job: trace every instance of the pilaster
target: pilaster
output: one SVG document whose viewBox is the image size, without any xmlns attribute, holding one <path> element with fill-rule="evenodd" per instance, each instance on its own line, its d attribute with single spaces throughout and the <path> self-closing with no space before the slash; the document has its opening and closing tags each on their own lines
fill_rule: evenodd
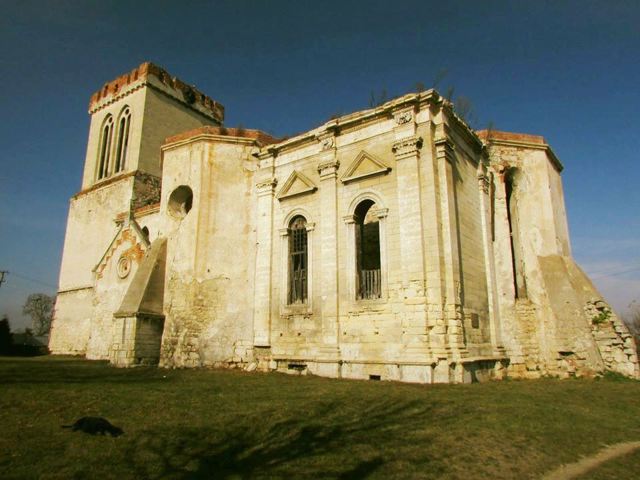
<svg viewBox="0 0 640 480">
<path fill-rule="evenodd" d="M 319 188 L 321 208 L 320 237 L 321 249 L 321 289 L 322 335 L 323 345 L 321 349 L 323 356 L 331 358 L 337 358 L 339 351 L 339 317 L 338 264 L 338 241 L 337 230 L 338 226 L 337 197 L 337 183 L 339 163 L 336 158 L 335 139 L 330 137 L 320 139 L 322 150 L 317 168 L 320 178 L 320 188 Z"/>
<path fill-rule="evenodd" d="M 425 298 L 425 282 L 423 228 L 421 211 L 417 207 L 421 205 L 420 167 L 419 162 L 423 139 L 416 136 L 411 136 L 395 142 L 391 148 L 396 158 L 396 170 L 400 240 L 400 248 L 403 286 L 405 299 L 420 297 Z"/>
<path fill-rule="evenodd" d="M 456 160 L 454 143 L 450 139 L 446 128 L 442 128 L 434 142 L 438 165 L 441 209 L 441 223 L 443 235 L 444 279 L 444 291 L 445 295 L 444 310 L 444 318 L 446 326 L 447 349 L 454 359 L 468 355 L 465 347 L 464 338 L 462 305 L 464 292 L 460 268 L 460 258 L 458 236 L 459 227 L 456 208 L 456 181 L 455 164 Z"/>
<path fill-rule="evenodd" d="M 494 188 L 492 174 L 488 173 L 485 166 L 480 162 L 477 176 L 483 244 L 487 290 L 489 324 L 492 348 L 494 354 L 499 355 L 504 354 L 504 348 L 502 345 L 502 336 L 500 316 L 498 301 L 493 245 L 494 226 L 493 203 L 492 201 Z"/>
<path fill-rule="evenodd" d="M 424 232 L 423 218 L 421 209 L 422 197 L 420 154 L 424 139 L 414 134 L 396 141 L 391 148 L 396 158 L 396 170 L 400 243 L 400 260 L 402 275 L 402 294 L 405 306 L 405 325 L 410 333 L 406 339 L 405 355 L 407 359 L 423 360 L 430 355 L 427 319 Z M 415 132 L 415 128 L 406 130 L 412 119 L 412 110 L 400 114 L 395 118 L 400 130 Z"/>
<path fill-rule="evenodd" d="M 257 196 L 257 218 L 256 227 L 257 247 L 255 281 L 254 314 L 254 345 L 261 347 L 270 347 L 271 312 L 272 268 L 273 215 L 275 191 L 277 179 L 270 177 L 256 184 Z"/>
</svg>

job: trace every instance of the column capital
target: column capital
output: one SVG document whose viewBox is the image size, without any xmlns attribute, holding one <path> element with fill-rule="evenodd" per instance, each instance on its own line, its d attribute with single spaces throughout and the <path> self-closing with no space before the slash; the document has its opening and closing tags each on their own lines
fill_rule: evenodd
<svg viewBox="0 0 640 480">
<path fill-rule="evenodd" d="M 417 155 L 419 151 L 422 147 L 423 141 L 422 137 L 411 136 L 403 139 L 396 142 L 392 145 L 392 150 L 395 155 L 397 160 L 406 158 Z"/>
<path fill-rule="evenodd" d="M 372 212 L 378 219 L 382 219 L 387 217 L 389 209 L 387 208 L 380 208 Z"/>
<path fill-rule="evenodd" d="M 478 183 L 479 187 L 484 194 L 488 194 L 489 193 L 490 183 L 490 176 L 487 174 L 483 172 L 477 174 Z"/>
<path fill-rule="evenodd" d="M 447 138 L 442 138 L 434 142 L 436 151 L 437 158 L 443 158 L 450 162 L 454 161 L 454 157 L 455 145 L 451 140 Z"/>
<path fill-rule="evenodd" d="M 343 216 L 342 218 L 345 224 L 354 224 L 356 223 L 356 219 L 355 215 L 345 215 L 347 216 Z"/>
<path fill-rule="evenodd" d="M 333 178 L 333 179 L 337 178 L 337 173 L 340 163 L 336 160 L 332 159 L 330 160 L 324 161 L 318 164 L 317 169 L 321 180 L 329 179 Z"/>
<path fill-rule="evenodd" d="M 256 188 L 259 196 L 274 195 L 277 184 L 278 183 L 276 178 L 270 178 L 266 180 L 256 184 Z"/>
</svg>

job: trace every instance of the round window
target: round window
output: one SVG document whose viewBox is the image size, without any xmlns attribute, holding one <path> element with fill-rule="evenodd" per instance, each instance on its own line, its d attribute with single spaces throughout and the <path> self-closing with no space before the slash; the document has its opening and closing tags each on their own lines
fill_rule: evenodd
<svg viewBox="0 0 640 480">
<path fill-rule="evenodd" d="M 117 267 L 117 273 L 120 278 L 126 278 L 129 274 L 131 270 L 131 259 L 125 256 L 123 256 L 118 260 Z"/>
<path fill-rule="evenodd" d="M 183 185 L 176 188 L 170 195 L 168 203 L 168 210 L 171 215 L 177 218 L 184 218 L 192 208 L 193 198 L 193 193 L 190 187 Z"/>
</svg>

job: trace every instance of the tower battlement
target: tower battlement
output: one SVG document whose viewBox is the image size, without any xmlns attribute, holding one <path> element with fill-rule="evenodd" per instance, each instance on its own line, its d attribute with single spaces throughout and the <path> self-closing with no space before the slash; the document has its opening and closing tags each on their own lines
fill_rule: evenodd
<svg viewBox="0 0 640 480">
<path fill-rule="evenodd" d="M 164 69 L 150 62 L 145 62 L 131 71 L 107 83 L 91 96 L 89 104 L 89 113 L 92 114 L 146 85 L 169 96 L 190 108 L 195 110 L 221 124 L 224 119 L 224 106 L 203 93 L 196 88 L 171 75 Z"/>
</svg>

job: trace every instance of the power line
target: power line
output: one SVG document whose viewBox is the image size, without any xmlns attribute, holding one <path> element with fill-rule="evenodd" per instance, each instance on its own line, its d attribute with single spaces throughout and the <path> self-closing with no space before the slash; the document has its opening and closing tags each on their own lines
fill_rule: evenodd
<svg viewBox="0 0 640 480">
<path fill-rule="evenodd" d="M 615 265 L 611 265 L 608 267 L 603 268 L 594 270 L 592 271 L 588 271 L 589 276 L 590 275 L 594 275 L 607 274 L 611 272 L 615 272 L 621 268 L 636 267 L 636 266 L 640 267 L 640 263 L 636 265 L 636 262 L 632 262 L 631 265 L 625 265 L 621 266 L 620 264 Z"/>
<path fill-rule="evenodd" d="M 619 275 L 636 271 L 640 270 L 640 267 L 634 267 L 636 268 L 627 269 L 616 272 L 613 272 L 608 274 L 597 276 L 592 277 L 593 280 L 602 278 L 611 277 Z"/>
<path fill-rule="evenodd" d="M 51 284 L 40 280 L 34 279 L 16 272 L 11 272 L 11 274 L 17 277 L 30 282 L 39 284 L 52 288 L 57 289 L 57 286 Z M 5 273 L 10 273 L 8 272 L 2 272 Z"/>
</svg>

